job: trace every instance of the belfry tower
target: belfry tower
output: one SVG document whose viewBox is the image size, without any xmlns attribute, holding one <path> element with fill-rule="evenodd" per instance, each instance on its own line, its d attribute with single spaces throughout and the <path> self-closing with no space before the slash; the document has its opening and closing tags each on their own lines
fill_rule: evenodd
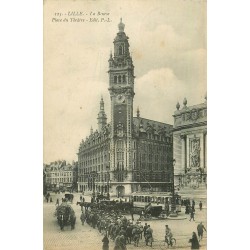
<svg viewBox="0 0 250 250">
<path fill-rule="evenodd" d="M 111 121 L 110 166 L 111 174 L 113 170 L 113 177 L 114 181 L 117 185 L 117 192 L 122 194 L 131 192 L 132 172 L 131 150 L 132 144 L 132 134 L 133 112 L 134 84 L 134 68 L 132 59 L 130 55 L 128 37 L 124 31 L 125 25 L 123 24 L 121 19 L 118 25 L 119 30 L 114 40 L 114 55 L 110 54 L 109 63 L 109 89 L 111 101 Z"/>
</svg>

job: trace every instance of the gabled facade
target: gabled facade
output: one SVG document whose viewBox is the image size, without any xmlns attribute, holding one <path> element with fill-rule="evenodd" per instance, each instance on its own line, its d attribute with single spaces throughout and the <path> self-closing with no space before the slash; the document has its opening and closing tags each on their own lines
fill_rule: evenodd
<svg viewBox="0 0 250 250">
<path fill-rule="evenodd" d="M 73 162 L 73 164 L 67 164 L 66 161 L 56 161 L 44 166 L 44 171 L 46 175 L 46 183 L 48 190 L 66 190 L 71 191 L 75 189 L 76 189 L 77 177 L 77 162 Z"/>
</svg>

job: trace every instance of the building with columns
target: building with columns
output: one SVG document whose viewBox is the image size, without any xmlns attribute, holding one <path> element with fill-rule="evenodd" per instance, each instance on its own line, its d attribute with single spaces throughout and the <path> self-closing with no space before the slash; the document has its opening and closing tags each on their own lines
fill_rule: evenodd
<svg viewBox="0 0 250 250">
<path fill-rule="evenodd" d="M 176 162 L 174 170 L 175 181 L 175 185 L 181 190 L 186 187 L 196 189 L 202 188 L 206 187 L 207 167 L 207 151 L 206 153 L 207 145 L 207 107 L 206 96 L 205 98 L 205 102 L 197 105 L 191 106 L 187 106 L 187 101 L 184 97 L 183 106 L 181 109 L 179 101 L 176 106 L 177 109 L 174 114 L 173 143 L 174 158 Z"/>
<path fill-rule="evenodd" d="M 114 46 L 114 54 L 111 53 L 108 61 L 109 67 L 108 73 L 109 77 L 109 91 L 111 103 L 111 112 L 110 123 L 107 123 L 107 117 L 105 113 L 103 98 L 100 102 L 100 110 L 97 117 L 98 123 L 98 130 L 94 131 L 91 127 L 90 135 L 81 141 L 78 153 L 79 170 L 78 175 L 78 190 L 83 191 L 110 193 L 110 195 L 119 196 L 128 195 L 136 191 L 170 191 L 171 187 L 170 179 L 172 174 L 173 150 L 172 125 L 140 117 L 140 112 L 138 107 L 136 117 L 133 117 L 134 111 L 133 103 L 135 94 L 134 90 L 135 78 L 133 61 L 129 49 L 129 39 L 124 30 L 125 26 L 121 21 L 118 26 L 118 32 L 113 42 Z"/>
</svg>

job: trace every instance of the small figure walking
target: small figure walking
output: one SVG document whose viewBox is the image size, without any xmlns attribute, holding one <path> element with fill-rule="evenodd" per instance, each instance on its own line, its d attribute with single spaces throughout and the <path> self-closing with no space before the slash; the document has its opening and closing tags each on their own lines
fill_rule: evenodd
<svg viewBox="0 0 250 250">
<path fill-rule="evenodd" d="M 195 221 L 194 218 L 194 209 L 191 209 L 190 216 L 190 220 L 189 220 L 190 222 L 193 218 L 193 221 Z"/>
<path fill-rule="evenodd" d="M 207 231 L 206 230 L 206 229 L 202 223 L 201 221 L 199 225 L 198 223 L 197 229 L 199 240 L 199 241 L 202 240 L 203 236 L 203 232 L 205 232 L 203 230 Z"/>
<path fill-rule="evenodd" d="M 134 212 L 132 207 L 131 206 L 130 211 L 132 221 L 134 221 Z"/>
<path fill-rule="evenodd" d="M 199 242 L 197 236 L 195 232 L 193 232 L 192 237 L 189 241 L 190 244 L 191 242 L 191 250 L 195 250 L 200 248 Z"/>
<path fill-rule="evenodd" d="M 201 212 L 202 209 L 202 202 L 200 200 L 199 206 Z"/>
<path fill-rule="evenodd" d="M 82 212 L 82 213 L 80 217 L 80 219 L 82 223 L 83 226 L 86 218 L 86 217 L 83 211 Z"/>
<path fill-rule="evenodd" d="M 56 206 L 59 206 L 59 199 L 57 197 Z"/>
<path fill-rule="evenodd" d="M 109 250 L 109 240 L 107 236 L 107 234 L 105 234 L 104 238 L 102 240 L 103 244 L 102 249 L 105 250 Z"/>
</svg>

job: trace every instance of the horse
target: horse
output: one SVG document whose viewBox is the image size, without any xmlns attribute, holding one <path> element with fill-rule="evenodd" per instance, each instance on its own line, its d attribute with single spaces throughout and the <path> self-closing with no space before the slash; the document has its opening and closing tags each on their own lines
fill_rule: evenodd
<svg viewBox="0 0 250 250">
<path fill-rule="evenodd" d="M 60 229 L 63 230 L 64 228 L 65 223 L 64 219 L 64 215 L 63 214 L 59 214 L 57 218 L 58 220 L 59 226 L 60 224 Z"/>
</svg>

